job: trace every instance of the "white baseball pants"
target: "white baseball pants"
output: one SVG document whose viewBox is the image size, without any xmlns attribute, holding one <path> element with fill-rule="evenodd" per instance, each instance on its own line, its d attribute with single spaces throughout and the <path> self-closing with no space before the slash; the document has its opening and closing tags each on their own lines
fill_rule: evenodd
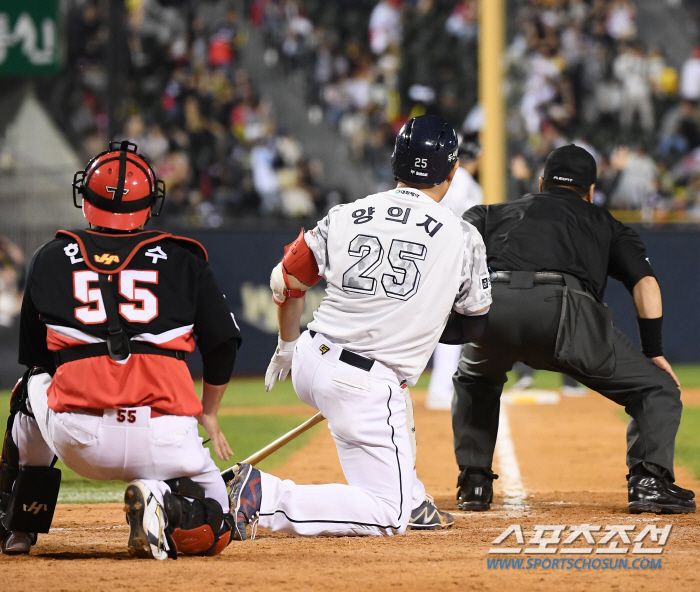
<svg viewBox="0 0 700 592">
<path fill-rule="evenodd" d="M 307 331 L 300 338 L 295 348 L 292 367 L 292 378 L 295 390 L 302 401 L 322 412 L 337 446 L 340 462 L 348 484 L 300 485 L 262 472 L 260 526 L 272 530 L 308 536 L 381 535 L 403 534 L 407 526 L 413 504 L 414 492 L 414 463 L 407 425 L 407 405 L 398 380 L 393 371 L 375 361 L 371 369 L 366 371 L 338 360 L 343 349 L 319 333 L 313 336 Z"/>
<path fill-rule="evenodd" d="M 121 480 L 127 482 L 137 479 L 143 479 L 161 504 L 169 488 L 163 481 L 170 478 L 189 477 L 204 488 L 206 496 L 219 502 L 224 510 L 228 512 L 229 504 L 226 487 L 207 449 L 203 448 L 195 417 L 173 416 L 150 417 L 150 407 L 124 409 L 120 416 L 127 419 L 119 421 L 118 410 L 105 411 L 102 416 L 78 412 L 56 413 L 47 406 L 47 391 L 52 377 L 46 374 L 31 376 L 28 386 L 29 399 L 34 418 L 18 413 L 13 424 L 13 438 L 20 450 L 20 465 L 46 466 L 50 464 L 55 454 L 67 466 L 84 477 L 97 480 Z"/>
</svg>

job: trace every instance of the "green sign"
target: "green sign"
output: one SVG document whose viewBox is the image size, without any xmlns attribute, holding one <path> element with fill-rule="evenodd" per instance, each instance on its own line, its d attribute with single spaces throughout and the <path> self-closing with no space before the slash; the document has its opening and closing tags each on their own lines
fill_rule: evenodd
<svg viewBox="0 0 700 592">
<path fill-rule="evenodd" d="M 60 67 L 59 36 L 59 0 L 0 0 L 0 76 L 35 75 L 58 73 Z"/>
</svg>

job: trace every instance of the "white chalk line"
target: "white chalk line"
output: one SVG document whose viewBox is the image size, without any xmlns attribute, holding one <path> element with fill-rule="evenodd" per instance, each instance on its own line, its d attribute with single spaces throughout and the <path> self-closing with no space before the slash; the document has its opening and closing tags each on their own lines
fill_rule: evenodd
<svg viewBox="0 0 700 592">
<path fill-rule="evenodd" d="M 119 525 L 115 526 L 104 526 L 100 527 L 92 526 L 77 527 L 75 528 L 69 527 L 65 527 L 51 528 L 50 531 L 53 532 L 57 532 L 61 531 L 66 532 L 80 531 L 93 530 L 120 530 L 127 529 L 130 527 L 127 525 Z"/>
<path fill-rule="evenodd" d="M 72 487 L 60 493 L 58 499 L 58 503 L 102 503 L 109 502 L 113 503 L 122 502 L 124 498 L 124 492 L 126 483 L 123 487 L 91 489 L 90 487 Z"/>
<path fill-rule="evenodd" d="M 504 496 L 504 509 L 520 511 L 527 509 L 526 498 L 527 494 L 522 482 L 521 475 L 513 441 L 511 435 L 509 421 L 508 407 L 505 403 L 501 403 L 499 424 L 495 454 L 501 488 Z"/>
</svg>

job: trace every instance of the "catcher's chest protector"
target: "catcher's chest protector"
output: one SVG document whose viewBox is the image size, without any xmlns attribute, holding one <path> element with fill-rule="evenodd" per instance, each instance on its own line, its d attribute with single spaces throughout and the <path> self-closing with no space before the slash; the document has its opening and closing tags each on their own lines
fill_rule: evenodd
<svg viewBox="0 0 700 592">
<path fill-rule="evenodd" d="M 42 318 L 48 326 L 69 327 L 105 340 L 108 335 L 107 315 L 100 296 L 99 275 L 107 275 L 119 310 L 119 320 L 129 338 L 142 334 L 160 334 L 190 325 L 193 321 L 196 308 L 199 271 L 206 260 L 206 253 L 199 243 L 157 231 L 149 231 L 132 234 L 106 234 L 90 231 L 62 231 L 57 232 L 57 239 L 42 249 L 33 273 L 32 298 Z"/>
</svg>

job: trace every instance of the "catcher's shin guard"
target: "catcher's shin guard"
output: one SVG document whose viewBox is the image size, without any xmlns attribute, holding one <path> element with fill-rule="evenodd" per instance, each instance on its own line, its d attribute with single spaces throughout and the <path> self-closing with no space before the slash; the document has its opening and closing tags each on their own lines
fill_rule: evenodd
<svg viewBox="0 0 700 592">
<path fill-rule="evenodd" d="M 179 553 L 190 555 L 199 555 L 212 556 L 221 553 L 230 542 L 233 519 L 230 513 L 225 513 L 217 501 L 205 497 L 203 488 L 188 478 L 166 481 L 172 491 L 164 496 L 164 506 L 168 521 L 168 531 Z"/>
<path fill-rule="evenodd" d="M 19 412 L 32 417 L 31 409 L 28 405 L 27 383 L 34 370 L 28 370 L 14 388 L 10 402 L 10 413 L 3 442 L 2 454 L 0 458 L 0 538 L 8 531 L 16 531 L 32 533 L 48 533 L 51 524 L 60 488 L 61 471 L 52 467 L 19 467 L 19 450 L 12 436 L 12 430 L 15 418 Z"/>
</svg>

